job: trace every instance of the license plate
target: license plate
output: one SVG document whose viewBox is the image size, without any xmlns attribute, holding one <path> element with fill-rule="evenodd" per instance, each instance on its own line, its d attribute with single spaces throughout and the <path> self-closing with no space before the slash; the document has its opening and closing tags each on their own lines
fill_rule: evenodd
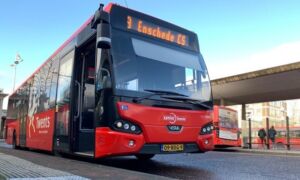
<svg viewBox="0 0 300 180">
<path fill-rule="evenodd" d="M 184 151 L 184 145 L 182 144 L 165 144 L 161 145 L 161 151 L 166 152 L 177 152 Z"/>
</svg>

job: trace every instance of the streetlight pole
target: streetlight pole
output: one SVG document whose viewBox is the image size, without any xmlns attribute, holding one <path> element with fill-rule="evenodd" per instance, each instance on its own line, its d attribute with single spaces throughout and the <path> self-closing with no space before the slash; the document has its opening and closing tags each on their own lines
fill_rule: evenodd
<svg viewBox="0 0 300 180">
<path fill-rule="evenodd" d="M 16 57 L 14 63 L 9 66 L 14 67 L 14 72 L 13 87 L 13 93 L 15 89 L 16 77 L 16 72 L 17 66 L 20 62 L 24 61 L 23 60 L 19 54 L 18 52 L 16 55 Z"/>
</svg>

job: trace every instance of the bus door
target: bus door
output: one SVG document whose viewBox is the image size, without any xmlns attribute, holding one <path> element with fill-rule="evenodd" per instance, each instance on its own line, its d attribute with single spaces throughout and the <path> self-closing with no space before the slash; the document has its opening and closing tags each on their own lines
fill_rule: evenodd
<svg viewBox="0 0 300 180">
<path fill-rule="evenodd" d="M 74 138 L 73 151 L 78 154 L 86 155 L 90 156 L 94 156 L 94 120 L 95 98 L 95 44 L 93 40 L 92 42 L 78 49 L 77 54 L 75 65 L 75 70 L 74 98 L 75 102 L 74 111 L 75 113 L 73 114 L 74 118 L 73 136 Z"/>
<path fill-rule="evenodd" d="M 18 116 L 20 120 L 20 146 L 25 147 L 26 145 L 26 126 L 27 122 L 28 108 L 28 103 L 29 94 L 28 94 L 30 86 L 30 85 L 31 84 L 26 82 L 26 86 L 25 87 L 20 95 L 20 100 L 22 105 L 19 108 L 19 114 Z"/>
<path fill-rule="evenodd" d="M 56 115 L 55 132 L 55 136 L 54 140 L 55 150 L 67 152 L 71 151 L 70 150 L 70 146 L 71 134 L 70 130 L 71 126 L 70 120 L 71 121 L 70 117 L 71 105 L 71 83 L 73 71 L 74 57 L 74 50 L 73 50 L 60 58 L 60 63 L 58 77 L 57 95 L 56 100 Z"/>
</svg>

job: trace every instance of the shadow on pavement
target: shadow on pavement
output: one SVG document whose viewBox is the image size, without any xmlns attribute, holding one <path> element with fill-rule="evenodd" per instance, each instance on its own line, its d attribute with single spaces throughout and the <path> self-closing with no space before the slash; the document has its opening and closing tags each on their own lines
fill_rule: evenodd
<svg viewBox="0 0 300 180">
<path fill-rule="evenodd" d="M 159 161 L 154 158 L 150 160 L 144 161 L 139 160 L 134 157 L 128 156 L 124 156 L 126 157 L 115 157 L 107 158 L 96 160 L 93 162 L 103 165 L 110 166 L 130 170 L 153 174 L 165 176 L 173 178 L 186 179 L 193 178 L 194 180 L 197 176 L 201 175 L 200 179 L 214 179 L 214 174 L 211 172 L 203 169 L 195 168 L 188 166 L 180 165 L 176 165 L 164 162 Z"/>
</svg>

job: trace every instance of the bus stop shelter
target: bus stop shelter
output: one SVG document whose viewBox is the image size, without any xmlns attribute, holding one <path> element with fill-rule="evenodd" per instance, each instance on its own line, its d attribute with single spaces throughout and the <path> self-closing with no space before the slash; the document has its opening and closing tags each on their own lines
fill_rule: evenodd
<svg viewBox="0 0 300 180">
<path fill-rule="evenodd" d="M 246 109 L 245 105 L 247 104 L 264 102 L 295 99 L 300 99 L 300 62 L 295 62 L 297 63 L 288 64 L 261 70 L 236 75 L 213 80 L 212 81 L 212 89 L 214 101 L 215 105 L 222 105 L 226 106 L 233 105 L 242 105 L 242 120 L 246 120 Z M 250 125 L 249 129 L 251 129 L 251 122 L 248 124 Z"/>
<path fill-rule="evenodd" d="M 221 105 L 227 105 L 246 104 L 262 102 L 283 100 L 296 99 L 300 98 L 300 62 L 296 62 L 298 63 L 294 63 L 251 72 L 246 73 L 218 79 L 212 80 L 212 86 L 213 96 L 215 104 Z"/>
</svg>

